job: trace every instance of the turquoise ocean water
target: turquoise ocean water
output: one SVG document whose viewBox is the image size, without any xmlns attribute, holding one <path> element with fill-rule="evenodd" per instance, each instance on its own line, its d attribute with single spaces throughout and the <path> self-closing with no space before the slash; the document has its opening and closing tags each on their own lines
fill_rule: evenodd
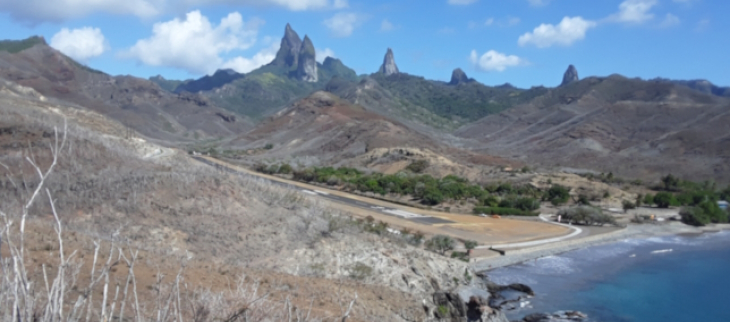
<svg viewBox="0 0 730 322">
<path fill-rule="evenodd" d="M 523 308 L 508 312 L 509 319 L 518 319 L 532 312 L 552 312 L 560 310 L 578 310 L 588 314 L 591 321 L 616 322 L 659 322 L 730 321 L 730 232 L 722 232 L 692 237 L 673 236 L 631 240 L 574 251 L 488 272 L 489 279 L 502 284 L 517 282 L 529 285 L 535 290 L 536 296 L 522 303 Z"/>
</svg>

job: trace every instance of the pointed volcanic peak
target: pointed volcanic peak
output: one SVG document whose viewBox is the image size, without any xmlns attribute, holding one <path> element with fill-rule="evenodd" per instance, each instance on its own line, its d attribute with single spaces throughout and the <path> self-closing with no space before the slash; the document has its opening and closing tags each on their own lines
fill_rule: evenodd
<svg viewBox="0 0 730 322">
<path fill-rule="evenodd" d="M 302 41 L 298 34 L 293 29 L 290 24 L 287 23 L 285 30 L 284 37 L 282 38 L 280 47 L 274 60 L 269 65 L 282 66 L 292 67 L 297 66 L 299 53 L 302 46 Z"/>
<path fill-rule="evenodd" d="M 331 74 L 345 79 L 351 81 L 357 81 L 357 75 L 355 71 L 343 64 L 343 62 L 339 59 L 327 56 L 322 64 L 322 70 Z"/>
<path fill-rule="evenodd" d="M 456 68 L 452 73 L 451 79 L 449 83 L 451 85 L 455 85 L 474 82 L 475 80 L 471 78 L 469 78 L 463 70 L 459 68 Z"/>
<path fill-rule="evenodd" d="M 580 80 L 579 79 L 578 72 L 574 65 L 570 64 L 568 68 L 564 74 L 563 79 L 563 80 L 560 86 L 564 86 L 571 83 L 575 82 Z"/>
<path fill-rule="evenodd" d="M 315 57 L 316 56 L 314 47 L 309 37 L 306 34 L 298 55 L 297 78 L 300 80 L 308 82 L 317 82 L 318 80 L 317 63 Z"/>
<path fill-rule="evenodd" d="M 395 74 L 399 74 L 399 70 L 395 62 L 393 52 L 391 48 L 388 48 L 387 52 L 384 58 L 383 64 L 381 66 L 379 70 L 379 72 L 385 75 L 385 76 L 389 76 Z"/>
</svg>

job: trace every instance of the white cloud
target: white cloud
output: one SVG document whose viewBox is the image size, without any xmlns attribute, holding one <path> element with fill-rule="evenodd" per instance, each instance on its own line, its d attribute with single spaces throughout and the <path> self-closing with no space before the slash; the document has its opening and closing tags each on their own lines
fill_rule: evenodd
<svg viewBox="0 0 730 322">
<path fill-rule="evenodd" d="M 659 25 L 660 27 L 665 28 L 671 27 L 680 24 L 680 19 L 676 16 L 670 13 L 667 13 L 664 19 Z"/>
<path fill-rule="evenodd" d="M 228 60 L 219 68 L 229 68 L 241 73 L 247 73 L 273 61 L 280 46 L 281 45 L 275 42 L 270 46 L 263 49 L 250 58 L 239 56 Z"/>
<path fill-rule="evenodd" d="M 521 21 L 522 20 L 518 17 L 510 17 L 512 16 L 508 17 L 506 25 L 509 26 L 514 26 L 520 23 Z"/>
<path fill-rule="evenodd" d="M 336 14 L 332 17 L 324 21 L 323 24 L 329 29 L 331 34 L 335 37 L 347 37 L 351 35 L 355 29 L 362 23 L 363 19 L 362 17 L 354 13 L 349 13 L 341 12 Z"/>
<path fill-rule="evenodd" d="M 453 5 L 469 5 L 479 0 L 447 0 L 448 4 Z"/>
<path fill-rule="evenodd" d="M 164 66 L 184 69 L 193 74 L 211 73 L 223 65 L 223 60 L 219 55 L 235 50 L 244 50 L 250 48 L 256 41 L 259 27 L 263 24 L 262 20 L 255 18 L 245 23 L 238 12 L 231 13 L 222 19 L 218 26 L 213 26 L 207 18 L 198 11 L 190 11 L 183 20 L 176 18 L 169 21 L 154 24 L 152 37 L 140 40 L 122 55 L 133 58 L 144 64 L 154 66 Z"/>
<path fill-rule="evenodd" d="M 7 13 L 14 19 L 35 24 L 48 21 L 51 22 L 60 22 L 75 18 L 83 17 L 92 13 L 99 12 L 123 15 L 132 15 L 145 18 L 154 16 L 160 13 L 164 4 L 165 0 L 126 0 L 122 1 L 114 0 L 94 0 L 90 1 L 72 0 L 0 0 L 0 12 Z"/>
<path fill-rule="evenodd" d="M 105 52 L 108 47 L 104 36 L 99 28 L 85 27 L 71 30 L 65 28 L 62 29 L 51 38 L 50 46 L 60 51 L 66 55 L 78 61 L 85 62 L 89 59 L 100 55 Z"/>
<path fill-rule="evenodd" d="M 324 9 L 338 9 L 345 8 L 349 5 L 347 0 L 181 0 L 184 4 L 185 8 L 194 8 L 209 4 L 224 4 L 234 6 L 242 6 L 265 7 L 273 6 L 280 7 L 293 11 L 300 11 Z M 161 0 L 169 2 L 173 6 L 178 5 L 175 0 Z"/>
<path fill-rule="evenodd" d="M 695 31 L 699 32 L 707 30 L 710 26 L 710 22 L 711 23 L 709 19 L 703 19 L 699 21 L 698 22 L 695 28 Z"/>
<path fill-rule="evenodd" d="M 494 18 L 488 18 L 484 23 L 485 26 L 491 26 L 494 22 Z"/>
<path fill-rule="evenodd" d="M 545 6 L 551 1 L 549 0 L 528 0 L 529 4 L 534 7 L 538 7 Z"/>
<path fill-rule="evenodd" d="M 349 7 L 349 4 L 347 0 L 334 0 L 333 7 L 337 9 L 341 9 Z"/>
<path fill-rule="evenodd" d="M 608 17 L 608 20 L 617 22 L 635 24 L 639 24 L 652 19 L 655 15 L 649 12 L 654 6 L 658 4 L 658 0 L 624 0 L 619 6 L 619 12 Z"/>
<path fill-rule="evenodd" d="M 527 63 L 525 60 L 514 55 L 506 55 L 493 50 L 491 50 L 485 53 L 480 57 L 475 49 L 471 51 L 470 58 L 470 62 L 479 70 L 487 72 L 494 71 L 501 72 L 510 67 L 522 65 Z"/>
<path fill-rule="evenodd" d="M 324 48 L 326 49 L 316 49 L 315 52 L 316 58 L 314 59 L 322 64 L 326 57 L 329 57 L 336 58 L 335 54 L 333 50 L 329 48 Z"/>
<path fill-rule="evenodd" d="M 520 36 L 517 43 L 521 46 L 532 44 L 539 48 L 544 48 L 556 45 L 568 46 L 576 41 L 584 39 L 587 30 L 596 26 L 596 22 L 586 20 L 579 16 L 575 17 L 564 17 L 558 25 L 546 24 L 542 24 L 534 29 L 533 32 L 526 33 Z"/>
<path fill-rule="evenodd" d="M 391 31 L 395 29 L 395 27 L 389 20 L 385 19 L 381 22 L 381 24 L 380 31 L 384 32 Z"/>
<path fill-rule="evenodd" d="M 57 23 L 98 13 L 104 13 L 120 15 L 130 15 L 142 18 L 149 18 L 168 13 L 176 14 L 192 8 L 199 8 L 203 6 L 221 4 L 240 7 L 279 7 L 293 11 L 299 11 L 329 9 L 340 9 L 349 7 L 348 0 L 0 0 L 0 12 L 9 14 L 13 19 L 33 24 L 45 22 L 52 22 Z"/>
<path fill-rule="evenodd" d="M 448 35 L 456 33 L 456 29 L 451 27 L 444 27 L 440 29 L 435 32 L 440 35 Z"/>
</svg>

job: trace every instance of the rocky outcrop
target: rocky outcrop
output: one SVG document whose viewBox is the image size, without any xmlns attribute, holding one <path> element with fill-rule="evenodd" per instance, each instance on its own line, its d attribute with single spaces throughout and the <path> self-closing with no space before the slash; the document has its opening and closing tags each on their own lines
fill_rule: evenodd
<svg viewBox="0 0 730 322">
<path fill-rule="evenodd" d="M 313 45 L 309 37 L 305 35 L 305 37 L 298 55 L 297 79 L 308 82 L 317 82 L 318 80 L 317 63 L 315 59 L 315 50 Z"/>
<path fill-rule="evenodd" d="M 573 82 L 575 82 L 579 80 L 577 69 L 571 64 L 568 68 L 564 74 L 563 79 L 563 80 L 560 86 L 564 86 Z"/>
<path fill-rule="evenodd" d="M 499 310 L 494 309 L 489 306 L 488 300 L 480 296 L 471 296 L 468 301 L 464 301 L 458 292 L 444 292 L 440 291 L 433 294 L 433 302 L 435 306 L 429 317 L 439 321 L 468 322 L 508 322 L 506 316 Z"/>
<path fill-rule="evenodd" d="M 450 82 L 448 83 L 451 85 L 456 85 L 466 83 L 474 82 L 474 79 L 468 78 L 466 74 L 462 69 L 458 68 L 454 70 L 453 70 Z"/>
<path fill-rule="evenodd" d="M 280 49 L 277 53 L 276 58 L 269 65 L 292 67 L 297 66 L 300 50 L 302 47 L 302 41 L 296 32 L 291 28 L 290 24 L 287 23 L 284 36 L 281 41 Z"/>
<path fill-rule="evenodd" d="M 394 74 L 398 74 L 399 70 L 395 62 L 393 52 L 391 48 L 388 48 L 387 52 L 384 58 L 383 64 L 381 66 L 379 70 L 379 72 L 387 76 Z"/>
</svg>

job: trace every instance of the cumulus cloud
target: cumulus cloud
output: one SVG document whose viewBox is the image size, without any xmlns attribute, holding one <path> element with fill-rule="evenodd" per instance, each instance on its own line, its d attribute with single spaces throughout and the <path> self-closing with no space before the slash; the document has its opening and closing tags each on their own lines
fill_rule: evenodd
<svg viewBox="0 0 730 322">
<path fill-rule="evenodd" d="M 453 5 L 469 5 L 476 2 L 478 0 L 447 0 L 448 4 Z"/>
<path fill-rule="evenodd" d="M 470 61 L 474 67 L 481 71 L 489 72 L 494 71 L 501 72 L 505 70 L 509 67 L 519 66 L 527 63 L 525 60 L 514 55 L 507 55 L 494 50 L 490 50 L 479 57 L 476 50 L 472 50 L 470 57 Z"/>
<path fill-rule="evenodd" d="M 665 17 L 661 23 L 658 25 L 661 27 L 666 28 L 678 25 L 681 21 L 678 17 L 670 13 L 667 13 Z"/>
<path fill-rule="evenodd" d="M 89 59 L 100 55 L 105 52 L 108 47 L 104 36 L 99 28 L 85 27 L 71 30 L 64 28 L 54 35 L 51 39 L 50 46 L 60 51 L 66 55 L 78 61 L 85 62 Z"/>
<path fill-rule="evenodd" d="M 336 58 L 335 54 L 333 50 L 329 48 L 324 48 L 326 49 L 316 49 L 315 52 L 315 58 L 319 63 L 323 63 L 324 59 L 328 57 Z"/>
<path fill-rule="evenodd" d="M 273 42 L 270 46 L 263 49 L 258 52 L 251 58 L 240 56 L 235 57 L 226 61 L 221 67 L 225 69 L 229 68 L 241 73 L 247 73 L 271 62 L 276 56 L 277 51 L 279 50 L 280 44 L 275 42 Z"/>
<path fill-rule="evenodd" d="M 177 18 L 169 21 L 154 24 L 153 33 L 149 38 L 138 40 L 135 45 L 125 52 L 123 56 L 134 58 L 144 64 L 154 66 L 163 66 L 183 69 L 193 74 L 211 73 L 223 65 L 223 60 L 220 55 L 235 50 L 244 50 L 250 48 L 256 41 L 259 27 L 263 24 L 262 20 L 254 18 L 245 23 L 238 12 L 231 13 L 222 19 L 217 26 L 213 26 L 209 20 L 198 11 L 191 11 L 182 20 Z"/>
<path fill-rule="evenodd" d="M 385 19 L 381 22 L 380 31 L 384 32 L 391 31 L 395 29 L 395 27 L 389 20 Z"/>
<path fill-rule="evenodd" d="M 647 21 L 653 19 L 654 15 L 649 11 L 659 2 L 656 0 L 624 0 L 619 6 L 619 12 L 608 17 L 608 19 L 615 22 L 635 24 L 639 24 Z"/>
<path fill-rule="evenodd" d="M 549 0 L 528 0 L 529 4 L 534 7 L 538 7 L 545 6 L 551 1 Z"/>
<path fill-rule="evenodd" d="M 363 18 L 357 14 L 353 13 L 340 12 L 336 14 L 332 17 L 326 20 L 322 23 L 330 30 L 331 35 L 335 37 L 346 37 L 350 36 L 357 27 L 363 22 Z"/>
<path fill-rule="evenodd" d="M 122 1 L 114 0 L 95 0 L 91 1 L 69 0 L 55 0 L 51 1 L 43 0 L 0 0 L 0 12 L 8 13 L 13 19 L 34 24 L 45 22 L 62 22 L 71 19 L 85 16 L 94 13 L 99 12 L 124 15 L 132 15 L 140 17 L 151 17 L 160 13 L 164 4 L 165 0 L 126 0 Z"/>
<path fill-rule="evenodd" d="M 330 9 L 340 9 L 349 7 L 348 0 L 122 0 L 10 0 L 0 0 L 0 12 L 9 14 L 14 20 L 26 22 L 33 25 L 44 22 L 52 22 L 57 23 L 98 13 L 136 16 L 142 18 L 148 18 L 167 13 L 178 13 L 189 8 L 196 8 L 206 5 L 221 4 L 235 6 L 264 7 L 280 7 L 288 10 L 295 11 Z"/>
<path fill-rule="evenodd" d="M 586 20 L 579 16 L 575 17 L 564 17 L 558 25 L 546 24 L 542 24 L 536 28 L 531 32 L 526 33 L 520 36 L 517 43 L 521 46 L 532 44 L 539 48 L 545 48 L 555 45 L 568 46 L 572 44 L 576 41 L 584 39 L 587 30 L 596 26 L 596 22 Z"/>
</svg>

